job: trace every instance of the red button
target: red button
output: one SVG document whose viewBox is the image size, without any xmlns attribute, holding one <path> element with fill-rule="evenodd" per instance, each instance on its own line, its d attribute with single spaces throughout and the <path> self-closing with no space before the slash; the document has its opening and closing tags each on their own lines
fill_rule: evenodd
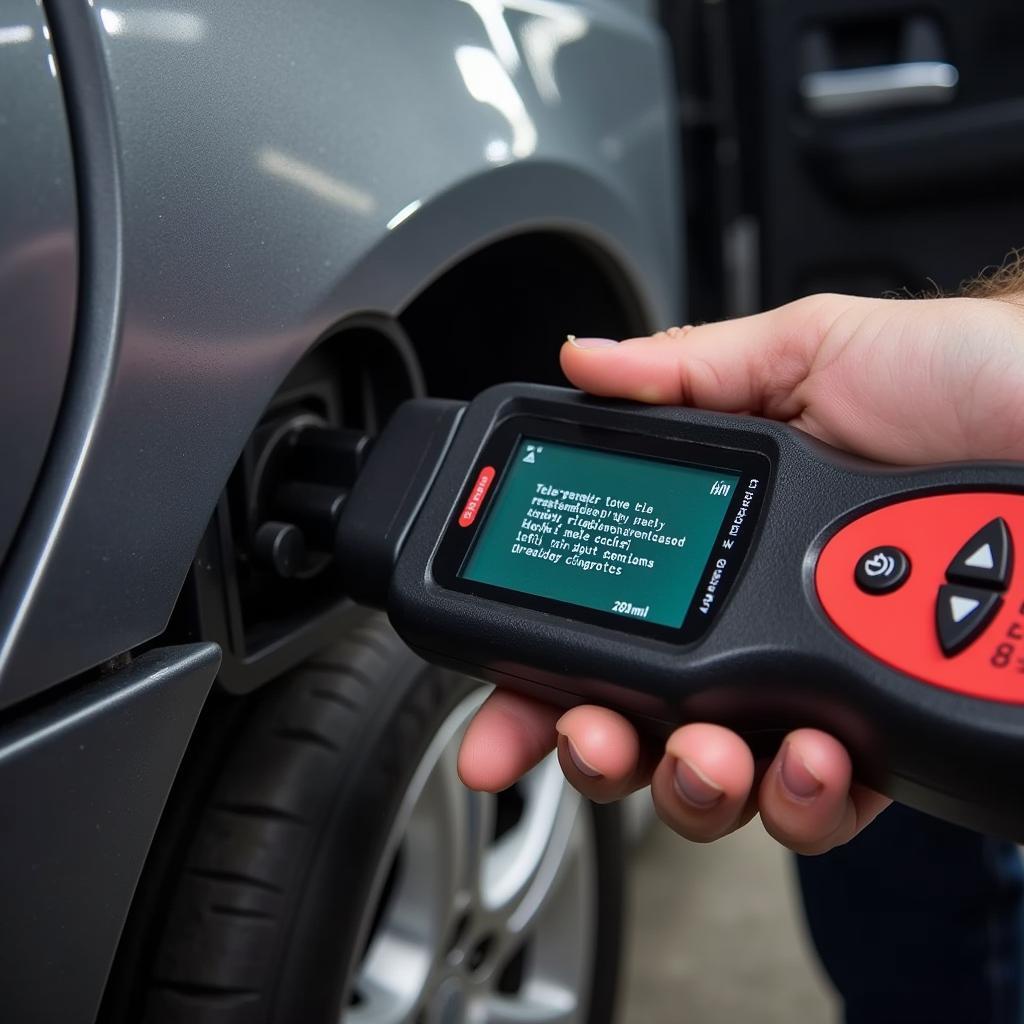
<svg viewBox="0 0 1024 1024">
<path fill-rule="evenodd" d="M 459 526 L 466 527 L 472 525 L 495 476 L 496 470 L 488 465 L 481 470 L 471 492 L 459 517 Z"/>
</svg>

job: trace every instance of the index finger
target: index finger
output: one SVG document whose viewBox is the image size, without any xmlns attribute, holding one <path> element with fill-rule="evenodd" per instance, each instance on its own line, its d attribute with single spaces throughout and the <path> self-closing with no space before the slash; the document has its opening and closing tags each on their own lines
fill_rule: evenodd
<svg viewBox="0 0 1024 1024">
<path fill-rule="evenodd" d="M 749 317 L 686 328 L 673 328 L 648 337 L 628 339 L 617 344 L 607 339 L 572 339 L 564 344 L 560 355 L 563 372 L 577 387 L 596 395 L 626 398 L 656 404 L 682 404 L 724 412 L 756 412 L 786 420 L 800 414 L 800 403 L 794 392 L 807 376 L 823 337 L 842 311 L 861 300 L 844 296 L 818 295 Z"/>
<path fill-rule="evenodd" d="M 477 712 L 467 729 L 460 748 L 458 766 L 460 778 L 469 788 L 491 792 L 498 792 L 508 787 L 542 760 L 555 746 L 557 735 L 555 725 L 563 712 L 558 708 L 509 691 L 498 689 L 491 694 Z"/>
</svg>

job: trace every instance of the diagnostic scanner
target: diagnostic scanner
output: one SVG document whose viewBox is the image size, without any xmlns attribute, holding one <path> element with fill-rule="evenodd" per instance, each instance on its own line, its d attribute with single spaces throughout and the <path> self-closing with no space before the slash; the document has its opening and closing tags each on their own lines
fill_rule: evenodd
<svg viewBox="0 0 1024 1024">
<path fill-rule="evenodd" d="M 910 805 L 966 825 L 1024 840 L 1024 568 L 1015 574 L 1014 542 L 1024 543 L 1024 464 L 986 462 L 905 468 L 867 462 L 830 448 L 795 429 L 765 419 L 603 400 L 565 389 L 512 383 L 490 389 L 468 403 L 417 398 L 402 405 L 375 445 L 340 517 L 338 558 L 353 597 L 386 609 L 396 630 L 424 659 L 563 705 L 595 702 L 621 711 L 646 731 L 661 732 L 686 721 L 716 722 L 739 730 L 758 751 L 768 752 L 791 727 L 825 728 L 848 746 L 860 780 Z"/>
</svg>

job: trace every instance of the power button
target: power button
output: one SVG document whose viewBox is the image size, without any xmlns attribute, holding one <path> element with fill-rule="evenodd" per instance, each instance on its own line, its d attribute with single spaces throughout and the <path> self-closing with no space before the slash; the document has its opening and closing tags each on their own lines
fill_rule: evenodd
<svg viewBox="0 0 1024 1024">
<path fill-rule="evenodd" d="M 910 563 L 905 553 L 899 548 L 892 546 L 881 546 L 869 549 L 857 561 L 854 574 L 857 585 L 866 593 L 878 595 L 894 591 L 904 583 L 909 573 Z"/>
</svg>

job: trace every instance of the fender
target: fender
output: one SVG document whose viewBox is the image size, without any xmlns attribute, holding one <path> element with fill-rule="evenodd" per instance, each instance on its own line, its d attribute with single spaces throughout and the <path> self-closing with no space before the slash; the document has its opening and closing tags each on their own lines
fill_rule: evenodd
<svg viewBox="0 0 1024 1024">
<path fill-rule="evenodd" d="M 525 229 L 555 229 L 588 238 L 618 263 L 655 321 L 675 315 L 678 271 L 673 124 L 667 50 L 654 22 L 612 4 L 508 3 L 498 24 L 462 0 L 324 7 L 310 3 L 164 4 L 159 11 L 89 7 L 74 0 L 51 0 L 50 14 L 75 146 L 83 225 L 83 283 L 71 375 L 47 462 L 0 586 L 0 708 L 22 699 L 156 636 L 164 628 L 214 505 L 246 438 L 288 370 L 330 326 L 356 310 L 397 311 L 445 268 L 483 245 Z M 606 74 L 612 54 L 622 73 Z"/>
</svg>

